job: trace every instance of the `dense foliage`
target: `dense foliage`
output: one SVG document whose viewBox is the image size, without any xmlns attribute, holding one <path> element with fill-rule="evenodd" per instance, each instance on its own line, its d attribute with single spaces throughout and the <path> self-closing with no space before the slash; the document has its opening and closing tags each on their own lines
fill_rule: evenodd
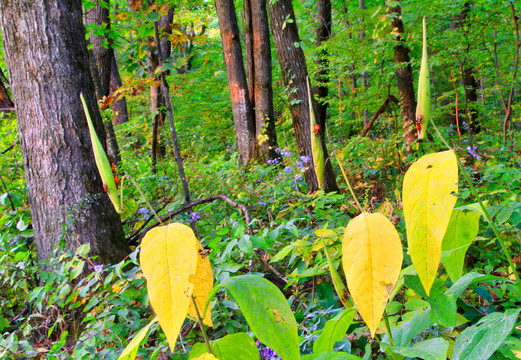
<svg viewBox="0 0 521 360">
<path fill-rule="evenodd" d="M 333 1 L 332 38 L 319 47 L 315 47 L 316 1 L 294 1 L 298 25 L 307 62 L 313 81 L 321 65 L 315 60 L 326 50 L 329 62 L 327 144 L 341 193 L 307 192 L 303 174 L 311 159 L 301 155 L 296 147 L 286 93 L 274 51 L 273 83 L 279 158 L 252 162 L 246 167 L 239 166 L 227 81 L 214 5 L 206 1 L 180 1 L 148 5 L 139 0 L 115 1 L 111 4 L 111 37 L 117 54 L 131 121 L 116 126 L 122 161 L 118 173 L 131 175 L 160 216 L 173 212 L 185 205 L 167 123 L 160 124 L 159 143 L 164 152 L 154 173 L 151 168 L 152 116 L 149 109 L 151 76 L 146 58 L 154 35 L 153 24 L 170 5 L 175 7 L 170 57 L 160 70 L 170 70 L 168 79 L 179 141 L 193 201 L 220 194 L 248 208 L 251 219 L 222 199 L 203 203 L 176 215 L 172 220 L 192 226 L 212 265 L 216 285 L 232 283 L 237 276 L 248 274 L 260 275 L 274 283 L 288 300 L 297 324 L 301 356 L 317 351 L 317 338 L 334 327 L 345 328 L 333 344 L 335 351 L 349 353 L 365 359 L 445 358 L 478 359 L 464 347 L 469 344 L 496 360 L 521 358 L 521 286 L 503 251 L 507 247 L 518 270 L 521 259 L 521 168 L 518 56 L 519 36 L 516 22 L 521 10 L 516 2 L 490 0 L 462 1 L 402 1 L 403 20 L 414 76 L 418 80 L 422 51 L 422 19 L 426 16 L 431 84 L 432 118 L 464 167 L 500 234 L 501 240 L 483 215 L 464 260 L 460 282 L 446 263 L 438 269 L 431 292 L 426 291 L 411 264 L 403 206 L 403 179 L 410 166 L 424 155 L 448 150 L 431 126 L 425 139 L 415 142 L 409 154 L 403 146 L 400 104 L 391 103 L 375 121 L 366 137 L 359 136 L 368 120 L 391 94 L 398 97 L 393 54 L 396 33 L 389 28 L 389 15 L 382 1 L 366 1 L 364 10 L 356 2 Z M 74 249 L 56 249 L 51 269 L 39 269 L 25 187 L 22 157 L 18 147 L 15 113 L 1 113 L 0 214 L 0 359 L 36 358 L 61 359 L 116 359 L 134 336 L 154 318 L 138 256 L 144 227 L 157 221 L 136 188 L 125 186 L 123 223 L 133 253 L 119 264 L 96 265 L 84 245 Z M 403 246 L 403 270 L 386 312 L 394 343 L 389 339 L 384 322 L 375 325 L 376 338 L 359 315 L 344 309 L 341 293 L 336 292 L 324 247 L 342 278 L 342 241 L 346 225 L 362 211 L 383 214 L 396 228 Z M 278 358 L 259 334 L 231 292 L 218 292 L 212 303 L 212 328 L 206 327 L 206 335 L 213 341 L 242 332 L 254 337 L 263 359 Z M 168 342 L 158 323 L 152 325 L 137 354 L 148 359 L 187 359 L 205 353 L 203 334 L 195 321 L 185 319 L 176 345 Z M 460 173 L 455 207 L 466 216 L 479 212 L 475 193 Z M 511 88 L 513 96 L 510 130 L 503 127 Z M 473 76 L 479 98 L 472 100 L 464 76 Z M 443 249 L 440 259 L 443 265 L 455 250 Z M 328 352 L 323 359 L 350 359 Z M 362 208 L 358 207 L 347 186 L 352 186 Z M 241 30 L 242 0 L 236 2 Z M 477 338 L 486 338 L 486 346 L 477 347 Z M 469 131 L 469 124 L 479 124 L 480 131 Z M 109 110 L 102 111 L 108 122 L 113 115 Z M 339 163 L 348 172 L 342 178 Z M 329 229 L 326 238 L 317 230 Z M 83 0 L 87 9 L 93 3 Z"/>
</svg>

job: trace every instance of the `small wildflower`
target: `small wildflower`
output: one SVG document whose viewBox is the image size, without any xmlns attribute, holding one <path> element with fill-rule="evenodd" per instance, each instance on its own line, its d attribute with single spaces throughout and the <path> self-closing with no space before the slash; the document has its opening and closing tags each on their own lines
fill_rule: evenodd
<svg viewBox="0 0 521 360">
<path fill-rule="evenodd" d="M 260 201 L 259 204 L 261 206 L 266 206 L 266 202 Z"/>
<path fill-rule="evenodd" d="M 257 179 L 258 184 L 259 183 L 263 181 L 263 178 L 261 177 Z"/>
<path fill-rule="evenodd" d="M 284 150 L 280 152 L 281 156 L 287 157 L 291 157 L 292 155 L 292 153 L 288 151 Z"/>
<path fill-rule="evenodd" d="M 295 177 L 295 180 L 298 181 L 302 181 L 303 180 L 302 176 L 299 175 Z"/>
<path fill-rule="evenodd" d="M 141 215 L 146 216 L 149 214 L 149 209 L 145 208 L 139 208 L 138 211 Z"/>
<path fill-rule="evenodd" d="M 292 188 L 295 190 L 298 190 L 298 186 L 295 184 L 293 186 L 292 184 Z"/>
<path fill-rule="evenodd" d="M 278 146 L 277 149 L 276 147 L 274 151 L 277 153 L 280 153 L 281 151 L 281 150 Z"/>
<path fill-rule="evenodd" d="M 292 172 L 292 167 L 290 166 L 286 166 L 284 169 L 284 171 L 288 173 Z"/>
<path fill-rule="evenodd" d="M 93 269 L 94 269 L 95 272 L 101 272 L 99 273 L 103 272 L 103 264 L 99 265 L 94 265 Z"/>
<path fill-rule="evenodd" d="M 296 163 L 295 161 L 295 165 L 300 169 L 303 169 L 304 167 L 302 162 L 298 161 Z"/>
<path fill-rule="evenodd" d="M 200 220 L 201 218 L 200 214 L 197 212 L 192 212 L 190 215 L 190 222 L 193 223 L 194 223 Z"/>
<path fill-rule="evenodd" d="M 268 163 L 266 164 L 274 165 L 279 163 L 279 160 L 276 158 L 272 159 L 268 159 L 266 162 Z"/>
<path fill-rule="evenodd" d="M 479 160 L 480 158 L 479 154 L 476 153 L 477 147 L 475 146 L 468 145 L 466 149 L 469 154 L 473 157 Z"/>
<path fill-rule="evenodd" d="M 308 156 L 302 155 L 301 157 L 300 155 L 300 160 L 301 160 L 303 164 L 308 163 L 310 162 L 311 158 Z"/>
</svg>

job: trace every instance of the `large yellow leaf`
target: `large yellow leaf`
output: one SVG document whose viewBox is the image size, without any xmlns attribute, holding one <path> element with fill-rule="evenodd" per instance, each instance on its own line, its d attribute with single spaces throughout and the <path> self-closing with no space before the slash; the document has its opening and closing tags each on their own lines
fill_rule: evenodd
<svg viewBox="0 0 521 360">
<path fill-rule="evenodd" d="M 209 353 L 206 353 L 202 355 L 192 360 L 219 360 L 214 355 Z"/>
<path fill-rule="evenodd" d="M 177 223 L 167 225 L 152 229 L 143 237 L 140 261 L 143 273 L 147 281 L 147 286 L 150 302 L 159 320 L 160 325 L 166 336 L 173 352 L 178 335 L 191 303 L 194 291 L 197 296 L 198 306 L 203 307 L 207 296 L 202 293 L 208 288 L 208 283 L 213 284 L 213 276 L 207 257 L 200 253 L 202 247 L 192 231 L 188 226 Z M 204 277 L 209 277 L 209 280 L 201 281 Z M 201 286 L 202 290 L 193 288 Z"/>
<path fill-rule="evenodd" d="M 453 151 L 445 151 L 424 156 L 411 165 L 405 176 L 403 186 L 403 204 L 404 216 L 407 228 L 408 249 L 412 261 L 425 290 L 428 295 L 435 278 L 441 257 L 442 241 L 451 217 L 456 200 L 455 194 L 458 190 L 458 170 L 456 156 Z"/>
<path fill-rule="evenodd" d="M 371 214 L 364 212 L 350 221 L 346 228 L 342 246 L 342 262 L 349 290 L 360 314 L 369 328 L 373 337 L 380 322 L 387 302 L 391 293 L 397 282 L 403 259 L 402 245 L 398 233 L 390 221 L 383 215 L 379 213 Z"/>
<path fill-rule="evenodd" d="M 200 316 L 203 316 L 205 308 L 204 308 L 208 297 L 208 293 L 213 289 L 213 273 L 208 256 L 200 243 L 198 241 L 198 253 L 196 269 L 196 274 L 189 280 L 195 283 L 193 294 Z M 211 316 L 211 309 L 209 307 L 203 320 L 203 324 L 213 327 Z M 194 318 L 197 318 L 197 313 L 193 303 L 191 301 L 187 314 Z"/>
</svg>

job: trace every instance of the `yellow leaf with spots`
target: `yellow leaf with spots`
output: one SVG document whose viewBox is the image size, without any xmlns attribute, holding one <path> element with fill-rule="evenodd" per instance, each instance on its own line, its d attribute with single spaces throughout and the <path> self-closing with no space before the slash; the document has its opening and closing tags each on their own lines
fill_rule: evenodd
<svg viewBox="0 0 521 360">
<path fill-rule="evenodd" d="M 428 296 L 435 278 L 441 258 L 442 241 L 448 226 L 455 203 L 457 199 L 455 195 L 458 190 L 458 169 L 456 157 L 453 151 L 445 151 L 424 156 L 411 165 L 404 178 L 403 189 L 403 209 L 407 230 L 408 249 L 412 261 L 425 290 Z"/>
<path fill-rule="evenodd" d="M 204 249 L 198 241 L 198 252 L 196 270 L 196 274 L 192 277 L 189 280 L 195 284 L 193 294 L 200 316 L 204 316 L 205 305 L 208 297 L 208 293 L 212 290 L 214 277 L 207 252 Z M 213 327 L 211 316 L 211 309 L 209 308 L 206 313 L 203 320 L 203 324 Z M 187 312 L 192 318 L 197 318 L 197 312 L 192 301 Z"/>
<path fill-rule="evenodd" d="M 379 213 L 371 214 L 364 212 L 350 221 L 346 228 L 342 246 L 342 263 L 349 291 L 361 316 L 368 326 L 373 338 L 380 322 L 388 299 L 397 282 L 401 269 L 403 258 L 402 245 L 398 233 L 392 223 L 383 215 Z"/>
<path fill-rule="evenodd" d="M 143 273 L 147 281 L 147 286 L 150 302 L 159 320 L 160 325 L 166 336 L 173 351 L 183 322 L 187 315 L 192 299 L 192 294 L 196 295 L 198 305 L 206 303 L 207 291 L 205 296 L 204 292 L 208 287 L 208 282 L 213 283 L 213 275 L 207 258 L 202 260 L 199 252 L 203 248 L 189 227 L 178 222 L 150 230 L 143 239 L 140 260 Z M 202 291 L 199 287 L 201 282 L 203 282 Z M 206 277 L 212 278 L 209 281 Z M 200 311 L 204 311 L 204 307 Z"/>
</svg>

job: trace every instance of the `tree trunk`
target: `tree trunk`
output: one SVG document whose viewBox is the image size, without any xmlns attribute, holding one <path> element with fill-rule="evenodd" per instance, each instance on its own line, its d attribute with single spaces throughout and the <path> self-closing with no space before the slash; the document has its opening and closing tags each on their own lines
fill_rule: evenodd
<svg viewBox="0 0 521 360">
<path fill-rule="evenodd" d="M 391 19 L 391 29 L 396 38 L 396 42 L 394 48 L 395 63 L 397 64 L 396 73 L 400 98 L 401 112 L 402 117 L 406 152 L 410 154 L 412 143 L 417 139 L 417 133 L 415 130 L 415 120 L 416 102 L 414 90 L 414 84 L 409 55 L 409 49 L 406 45 L 405 41 L 403 21 L 401 15 L 401 5 L 399 0 L 387 1 L 395 6 L 388 5 L 388 12 Z"/>
<path fill-rule="evenodd" d="M 16 107 L 21 148 L 23 155 L 28 196 L 35 233 L 35 243 L 39 259 L 45 260 L 64 244 L 66 250 L 74 249 L 83 244 L 90 244 L 90 256 L 99 255 L 95 262 L 105 264 L 119 261 L 129 253 L 119 217 L 105 192 L 95 163 L 86 120 L 79 96 L 81 91 L 85 94 L 96 129 L 101 130 L 103 126 L 94 93 L 94 85 L 89 71 L 81 4 L 81 0 L 67 0 L 45 1 L 31 1 L 0 1 L 0 18 L 7 65 L 10 70 L 13 96 Z M 105 140 L 104 132 L 99 130 L 100 140 Z"/>
<path fill-rule="evenodd" d="M 251 104 L 249 98 L 249 94 L 244 67 L 236 14 L 233 0 L 215 0 L 222 42 L 224 60 L 226 67 L 231 100 L 235 131 L 238 146 L 238 150 L 241 164 L 244 166 L 252 159 L 255 151 L 255 122 Z"/>
<path fill-rule="evenodd" d="M 312 158 L 309 105 L 306 80 L 308 72 L 299 36 L 291 0 L 279 0 L 275 2 L 269 2 L 268 9 L 275 46 L 286 88 L 290 90 L 288 94 L 293 125 L 297 144 L 300 154 Z M 324 141 L 324 129 L 321 129 L 320 134 L 326 162 L 324 187 L 325 191 L 338 191 L 336 180 Z M 318 181 L 311 162 L 304 174 L 309 193 L 318 190 Z"/>
<path fill-rule="evenodd" d="M 255 116 L 255 129 L 257 157 L 273 159 L 279 155 L 274 151 L 278 147 L 277 142 L 275 124 L 273 101 L 271 49 L 266 0 L 245 0 L 244 5 L 246 36 L 246 61 L 248 73 L 248 85 L 250 100 Z M 255 13 L 255 17 L 250 15 Z"/>
<path fill-rule="evenodd" d="M 149 75 L 155 77 L 157 82 L 157 86 L 152 84 L 150 87 L 150 108 L 152 116 L 152 132 L 151 169 L 152 173 L 156 174 L 157 162 L 157 157 L 161 158 L 165 156 L 165 147 L 159 144 L 159 125 L 163 123 L 166 118 L 166 113 L 164 109 L 164 103 L 159 84 L 161 80 L 159 76 L 155 75 L 155 71 L 159 65 L 159 59 L 157 50 L 157 46 L 151 46 L 148 56 L 149 68 Z M 171 45 L 169 40 L 162 35 L 166 35 L 171 34 L 172 30 L 172 25 L 174 14 L 174 9 L 172 6 L 165 16 L 161 17 L 158 26 L 161 39 L 160 42 L 161 58 L 168 59 L 171 53 Z M 155 41 L 151 37 L 150 42 Z"/>
<path fill-rule="evenodd" d="M 112 42 L 109 37 L 110 27 L 109 9 L 102 0 L 95 0 L 95 7 L 86 11 L 85 16 L 85 25 L 94 27 L 98 31 L 103 30 L 103 35 L 90 34 L 89 38 L 92 45 L 92 50 L 96 61 L 100 82 L 100 87 L 98 95 L 98 100 L 110 96 L 110 86 L 112 59 L 114 54 L 112 46 Z M 121 162 L 121 158 L 117 141 L 113 125 L 111 121 L 105 121 L 104 125 L 107 136 L 107 153 L 109 160 L 113 162 L 117 165 Z"/>
<path fill-rule="evenodd" d="M 129 117 L 126 99 L 126 97 L 122 97 L 115 101 L 112 105 L 113 119 L 113 123 L 117 125 L 125 123 L 129 121 Z M 122 86 L 122 81 L 120 76 L 115 52 L 113 52 L 111 66 L 110 89 L 112 94 Z"/>
<path fill-rule="evenodd" d="M 328 54 L 327 50 L 321 50 L 318 55 L 318 66 L 319 70 L 317 74 L 317 81 L 319 84 L 316 88 L 315 92 L 318 98 L 317 105 L 317 121 L 324 130 L 325 127 L 328 103 L 325 101 L 328 95 L 329 71 L 329 62 L 327 58 Z M 331 0 L 318 0 L 318 27 L 316 32 L 317 40 L 317 47 L 319 47 L 330 38 L 332 29 L 331 4 Z"/>
</svg>

